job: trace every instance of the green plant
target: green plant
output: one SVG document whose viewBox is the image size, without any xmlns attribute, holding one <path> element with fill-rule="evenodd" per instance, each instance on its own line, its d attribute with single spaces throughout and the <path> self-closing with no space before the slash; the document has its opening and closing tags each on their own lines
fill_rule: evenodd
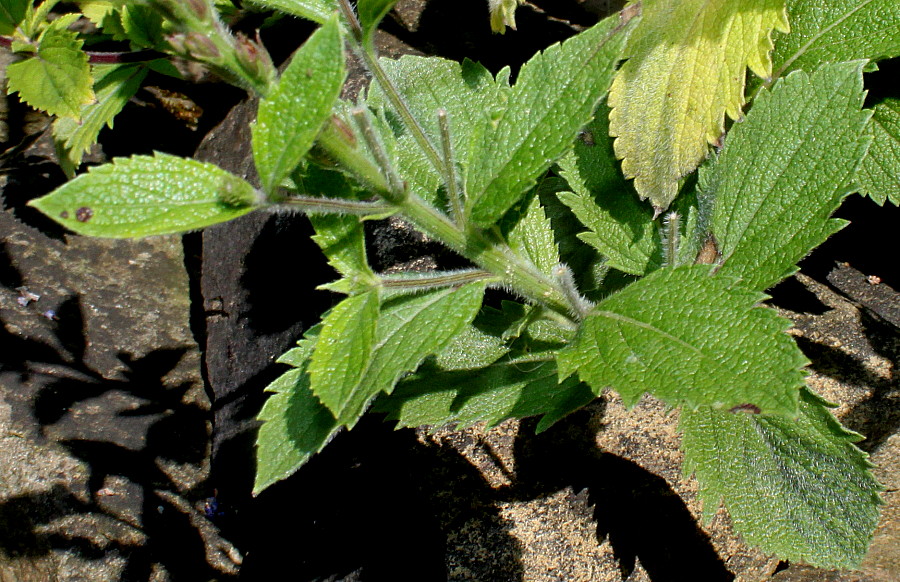
<svg viewBox="0 0 900 582">
<path fill-rule="evenodd" d="M 216 44 L 220 67 L 262 97 L 251 141 L 261 189 L 207 163 L 160 154 L 123 159 L 92 169 L 32 204 L 79 234 L 113 237 L 145 236 L 196 229 L 262 208 L 308 212 L 317 233 L 315 239 L 341 278 L 324 287 L 345 295 L 280 361 L 293 367 L 271 385 L 258 440 L 257 492 L 292 473 L 343 427 L 351 427 L 371 407 L 404 426 L 468 424 L 540 415 L 540 431 L 611 387 L 631 406 L 647 392 L 680 409 L 686 472 L 697 475 L 708 515 L 723 501 L 746 540 L 784 558 L 827 566 L 855 566 L 861 561 L 878 517 L 879 489 L 855 435 L 839 425 L 825 402 L 804 385 L 806 359 L 786 331 L 790 323 L 762 304 L 765 290 L 796 271 L 795 263 L 843 225 L 829 216 L 858 185 L 897 202 L 888 180 L 869 168 L 867 151 L 887 153 L 875 164 L 895 179 L 898 171 L 896 124 L 874 123 L 864 105 L 863 71 L 875 60 L 900 55 L 900 10 L 894 0 L 828 1 L 772 0 L 757 3 L 648 0 L 604 21 L 531 59 L 511 84 L 509 68 L 494 76 L 476 63 L 417 57 L 378 61 L 371 36 L 394 0 L 359 0 L 357 17 L 346 0 L 261 0 L 257 2 L 322 24 L 278 78 L 228 55 L 241 47 Z M 395 214 L 469 260 L 473 267 L 449 272 L 378 274 L 369 267 L 362 223 Z M 172 28 L 204 48 L 217 30 L 211 3 L 160 0 L 134 3 L 159 8 Z M 357 104 L 341 101 L 345 41 L 359 53 L 376 80 Z M 747 66 L 760 76 L 745 114 L 744 77 Z M 502 288 L 511 298 L 496 306 L 483 305 L 485 288 Z M 888 100 L 874 119 L 891 119 L 897 104 Z M 726 115 L 736 120 L 725 134 Z"/>
<path fill-rule="evenodd" d="M 104 127 L 113 125 L 115 117 L 136 93 L 150 70 L 179 78 L 183 76 L 171 62 L 170 54 L 197 60 L 241 86 L 253 90 L 253 84 L 267 84 L 274 76 L 274 66 L 258 59 L 265 54 L 254 41 L 232 35 L 216 16 L 215 8 L 234 10 L 230 0 L 217 0 L 209 5 L 205 2 L 186 2 L 165 11 L 154 5 L 116 0 L 81 0 L 75 3 L 80 11 L 54 13 L 60 0 L 4 0 L 0 6 L 0 44 L 11 50 L 18 59 L 7 67 L 7 93 L 17 93 L 22 101 L 55 117 L 52 131 L 63 169 L 72 176 Z M 120 52 L 87 50 L 94 44 L 115 42 L 126 50 Z M 86 19 L 95 27 L 88 33 L 72 30 L 73 25 Z M 233 68 L 247 69 L 243 75 L 229 74 Z"/>
</svg>

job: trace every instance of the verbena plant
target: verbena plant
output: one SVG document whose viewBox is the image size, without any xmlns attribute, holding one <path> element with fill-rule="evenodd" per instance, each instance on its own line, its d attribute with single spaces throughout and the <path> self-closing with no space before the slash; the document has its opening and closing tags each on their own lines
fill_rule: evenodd
<svg viewBox="0 0 900 582">
<path fill-rule="evenodd" d="M 859 188 L 897 203 L 898 101 L 889 99 L 865 111 L 863 74 L 876 60 L 900 55 L 900 8 L 894 0 L 685 0 L 645 0 L 530 59 L 512 82 L 509 68 L 493 76 L 479 64 L 424 57 L 378 60 L 372 34 L 395 0 L 359 0 L 356 14 L 346 0 L 261 0 L 257 2 L 322 24 L 278 76 L 257 44 L 255 54 L 232 41 L 209 0 L 133 2 L 163 13 L 170 47 L 217 66 L 261 97 L 251 142 L 260 188 L 211 164 L 164 154 L 118 159 L 79 176 L 32 204 L 79 234 L 108 237 L 139 237 L 197 229 L 254 211 L 304 211 L 311 217 L 316 241 L 341 278 L 323 287 L 345 295 L 280 361 L 293 367 L 270 386 L 258 439 L 257 492 L 294 472 L 344 427 L 351 428 L 368 409 L 379 410 L 401 426 L 494 424 L 509 418 L 540 416 L 539 432 L 611 388 L 631 407 L 647 392 L 679 410 L 686 474 L 698 477 L 707 516 L 723 501 L 747 541 L 789 560 L 834 567 L 859 565 L 878 519 L 879 488 L 865 454 L 853 444 L 862 437 L 843 428 L 804 380 L 807 360 L 786 331 L 790 323 L 762 304 L 764 291 L 796 271 L 796 263 L 844 224 L 829 217 L 845 196 Z M 471 268 L 433 272 L 378 274 L 367 263 L 363 223 L 395 215 L 470 261 Z M 360 55 L 375 80 L 356 104 L 342 101 L 345 44 Z M 487 307 L 483 297 L 487 288 L 503 289 L 511 299 Z M 744 91 L 747 66 L 756 75 Z"/>
<path fill-rule="evenodd" d="M 201 27 L 180 38 L 176 32 L 178 25 L 170 18 L 172 14 L 145 3 L 108 0 L 81 0 L 74 3 L 78 11 L 54 14 L 61 3 L 57 0 L 1 0 L 0 5 L 0 45 L 10 49 L 17 59 L 6 71 L 8 94 L 17 93 L 22 101 L 53 116 L 52 133 L 62 168 L 71 177 L 81 164 L 84 154 L 95 144 L 102 129 L 113 124 L 115 117 L 135 94 L 150 71 L 180 78 L 181 74 L 168 58 L 170 54 L 188 56 L 198 60 L 235 83 L 250 89 L 249 79 L 265 74 L 274 76 L 274 69 L 255 62 L 257 54 L 266 55 L 253 40 L 229 34 L 219 19 L 208 20 L 205 25 L 217 28 L 216 32 Z M 212 4 L 221 11 L 235 12 L 230 0 L 215 0 Z M 102 43 L 119 45 L 123 51 L 94 51 L 90 49 Z M 73 24 L 84 18 L 93 26 L 72 30 Z M 245 69 L 243 76 L 229 73 L 234 68 Z"/>
</svg>

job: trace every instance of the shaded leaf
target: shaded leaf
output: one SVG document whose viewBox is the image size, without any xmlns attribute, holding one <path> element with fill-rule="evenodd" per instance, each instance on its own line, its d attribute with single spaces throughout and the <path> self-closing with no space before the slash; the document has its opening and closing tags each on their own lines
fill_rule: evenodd
<svg viewBox="0 0 900 582">
<path fill-rule="evenodd" d="M 607 108 L 602 105 L 595 119 L 585 127 L 581 139 L 577 140 L 573 151 L 558 161 L 560 173 L 574 192 L 561 192 L 557 196 L 589 230 L 578 235 L 581 240 L 597 249 L 607 260 L 608 265 L 627 273 L 642 275 L 662 265 L 661 249 L 657 226 L 653 221 L 653 211 L 640 201 L 621 175 L 613 153 L 612 141 L 608 136 Z"/>
<path fill-rule="evenodd" d="M 879 516 L 879 485 L 871 474 L 867 455 L 852 444 L 863 438 L 843 428 L 830 413 L 826 402 L 805 388 L 800 391 L 799 417 L 793 418 L 784 416 L 731 413 L 703 407 L 695 411 L 683 411 L 680 422 L 685 474 L 695 473 L 699 481 L 704 513 L 710 520 L 723 500 L 735 527 L 748 542 L 783 559 L 828 568 L 858 568 L 866 552 Z"/>
<path fill-rule="evenodd" d="M 306 331 L 296 347 L 283 354 L 277 361 L 295 368 L 284 373 L 267 387 L 266 391 L 275 393 L 266 402 L 258 416 L 263 423 L 257 435 L 257 470 L 253 493 L 257 494 L 270 485 L 293 474 L 314 454 L 323 448 L 340 427 L 334 417 L 310 390 L 307 366 L 321 328 L 319 324 Z"/>
<path fill-rule="evenodd" d="M 399 0 L 358 0 L 357 5 L 357 10 L 358 16 L 363 32 L 363 40 L 366 45 L 370 44 L 375 31 L 381 21 L 385 16 L 397 2 Z"/>
<path fill-rule="evenodd" d="M 363 412 L 372 398 L 381 392 L 390 392 L 402 374 L 413 371 L 426 357 L 440 351 L 471 322 L 481 304 L 483 285 L 477 282 L 457 289 L 441 289 L 426 294 L 391 298 L 378 308 L 376 292 L 369 292 L 346 299 L 333 309 L 325 319 L 311 363 L 312 390 L 333 413 L 340 423 L 352 426 Z"/>
<path fill-rule="evenodd" d="M 30 4 L 30 0 L 4 0 L 0 5 L 0 35 L 5 35 L 9 36 L 13 35 L 17 26 L 24 20 L 27 8 Z"/>
<path fill-rule="evenodd" d="M 93 70 L 96 101 L 82 107 L 80 122 L 70 117 L 59 117 L 53 123 L 54 138 L 62 145 L 69 163 L 74 170 L 79 166 L 83 156 L 97 140 L 100 132 L 104 127 L 113 127 L 113 120 L 132 96 L 136 93 L 147 73 L 147 68 L 139 64 L 125 65 L 96 65 Z"/>
<path fill-rule="evenodd" d="M 457 425 L 462 428 L 481 422 L 493 426 L 507 419 L 543 415 L 537 426 L 537 433 L 545 430 L 562 418 L 592 401 L 596 397 L 586 385 L 572 378 L 559 382 L 554 362 L 518 362 L 501 360 L 484 368 L 470 371 L 444 371 L 427 368 L 400 383 L 392 395 L 377 401 L 375 408 L 378 412 L 388 413 L 389 417 L 405 427 Z"/>
</svg>

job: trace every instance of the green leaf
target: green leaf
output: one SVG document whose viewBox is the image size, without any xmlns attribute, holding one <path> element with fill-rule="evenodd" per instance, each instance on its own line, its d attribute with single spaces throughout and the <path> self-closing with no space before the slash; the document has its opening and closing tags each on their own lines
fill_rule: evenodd
<svg viewBox="0 0 900 582">
<path fill-rule="evenodd" d="M 631 274 L 642 275 L 662 265 L 661 248 L 657 226 L 653 221 L 653 210 L 640 203 L 619 172 L 612 150 L 612 141 L 608 136 L 607 108 L 602 106 L 596 118 L 585 128 L 582 138 L 576 141 L 574 150 L 559 160 L 560 173 L 574 192 L 564 192 L 557 195 L 560 201 L 571 209 L 576 216 L 589 230 L 578 235 L 581 240 L 599 250 L 606 258 L 609 266 Z"/>
<path fill-rule="evenodd" d="M 251 0 L 251 3 L 262 8 L 274 9 L 307 19 L 322 24 L 329 20 L 338 9 L 336 0 Z"/>
<path fill-rule="evenodd" d="M 648 198 L 658 213 L 665 210 L 677 196 L 680 179 L 694 170 L 707 155 L 709 144 L 717 143 L 723 134 L 725 114 L 732 119 L 740 119 L 744 98 L 745 71 L 747 67 L 763 78 L 772 74 L 769 53 L 772 48 L 770 36 L 773 29 L 788 31 L 784 0 L 681 0 L 644 0 L 641 23 L 629 40 L 626 60 L 609 89 L 610 134 L 616 137 L 615 150 L 626 178 L 634 178 L 634 186 L 643 200 Z"/>
<path fill-rule="evenodd" d="M 4 0 L 0 5 L 0 35 L 12 36 L 17 26 L 24 20 L 27 8 L 30 4 L 30 0 Z"/>
<path fill-rule="evenodd" d="M 620 393 L 626 405 L 633 406 L 646 391 L 674 406 L 728 408 L 748 403 L 765 412 L 792 414 L 796 412 L 798 389 L 803 386 L 803 367 L 807 361 L 791 338 L 783 332 L 791 325 L 772 310 L 758 305 L 764 295 L 738 286 L 734 279 L 710 275 L 710 265 L 691 265 L 657 270 L 599 303 L 583 322 L 578 336 L 570 347 L 560 352 L 558 360 L 561 377 L 567 377 L 576 372 L 598 394 L 608 386 Z"/>
<path fill-rule="evenodd" d="M 499 119 L 493 121 L 491 130 L 484 133 L 471 160 L 466 182 L 468 191 L 470 216 L 474 223 L 484 227 L 491 226 L 529 190 L 552 163 L 570 148 L 580 128 L 592 118 L 596 104 L 606 93 L 634 20 L 614 15 L 561 44 L 554 45 L 534 57 L 522 67 L 516 83 L 508 95 L 508 106 Z"/>
<path fill-rule="evenodd" d="M 496 81 L 482 65 L 465 59 L 463 63 L 432 57 L 404 56 L 397 60 L 382 58 L 380 64 L 433 144 L 439 147 L 441 137 L 436 111 L 442 107 L 447 113 L 455 162 L 463 168 L 469 167 L 474 153 L 473 141 L 489 126 L 492 116 L 499 115 L 505 101 L 504 95 L 509 89 L 506 77 L 508 70 L 501 73 Z M 399 113 L 394 111 L 380 88 L 373 82 L 369 88 L 366 102 L 371 108 L 381 112 L 380 116 L 393 131 L 393 154 L 401 174 L 409 184 L 410 190 L 430 202 L 436 203 L 444 186 L 442 177 L 428 160 L 414 138 L 401 123 Z"/>
<path fill-rule="evenodd" d="M 366 46 L 371 44 L 373 35 L 379 24 L 386 14 L 391 10 L 398 0 L 358 0 L 357 5 L 357 10 L 358 16 L 363 32 L 363 41 Z"/>
<path fill-rule="evenodd" d="M 554 269 L 560 262 L 559 255 L 550 220 L 546 216 L 538 196 L 533 196 L 521 216 L 506 237 L 511 248 L 527 258 L 543 273 L 552 274 Z"/>
<path fill-rule="evenodd" d="M 724 263 L 720 272 L 741 278 L 746 286 L 762 291 L 796 271 L 796 263 L 844 224 L 828 218 L 849 191 L 857 168 L 871 139 L 863 134 L 870 113 L 863 111 L 862 61 L 825 65 L 812 75 L 798 71 L 779 81 L 771 92 L 762 91 L 744 122 L 735 124 L 718 159 L 701 173 L 699 188 L 715 200 L 712 226 Z"/>
<path fill-rule="evenodd" d="M 875 105 L 873 115 L 867 128 L 874 138 L 866 156 L 858 170 L 857 177 L 861 190 L 881 206 L 887 200 L 896 205 L 900 205 L 900 98 L 888 98 Z"/>
<path fill-rule="evenodd" d="M 900 55 L 900 4 L 895 0 L 787 0 L 791 23 L 791 34 L 776 37 L 776 47 L 772 57 L 777 77 L 798 69 L 812 71 L 823 63 L 863 59 L 875 61 Z"/>
<path fill-rule="evenodd" d="M 439 352 L 473 320 L 480 306 L 484 288 L 479 282 L 456 289 L 441 289 L 423 295 L 398 297 L 386 301 L 378 314 L 375 292 L 371 292 L 347 299 L 332 310 L 325 320 L 311 364 L 312 390 L 333 413 L 341 424 L 352 425 L 364 411 L 370 400 L 380 392 L 390 392 L 402 374 L 412 371 L 428 356 Z"/>
<path fill-rule="evenodd" d="M 374 410 L 388 414 L 403 426 L 440 426 L 451 424 L 466 426 L 479 422 L 495 424 L 507 419 L 544 415 L 537 427 L 538 432 L 544 430 L 561 418 L 596 398 L 587 386 L 573 378 L 559 381 L 553 359 L 555 351 L 571 340 L 571 331 L 563 329 L 553 322 L 539 318 L 540 309 L 505 300 L 500 310 L 484 306 L 473 322 L 452 340 L 433 360 L 429 360 L 413 374 L 401 381 L 391 396 L 382 396 L 375 403 Z"/>
<path fill-rule="evenodd" d="M 134 46 L 144 48 L 155 48 L 165 43 L 164 34 L 164 21 L 160 12 L 147 5 L 122 5 L 120 22 L 125 36 Z"/>
<path fill-rule="evenodd" d="M 36 109 L 41 109 L 52 115 L 67 116 L 76 118 L 80 116 L 82 106 L 93 101 L 92 81 L 88 57 L 81 49 L 83 42 L 79 40 L 76 33 L 62 27 L 63 22 L 58 21 L 51 24 L 42 35 L 35 55 L 11 64 L 7 67 L 8 93 L 18 92 L 21 99 Z"/>
<path fill-rule="evenodd" d="M 571 412 L 584 406 L 596 397 L 586 385 L 572 378 L 559 382 L 555 362 L 519 362 L 502 360 L 478 370 L 448 371 L 427 367 L 399 384 L 392 395 L 378 400 L 374 408 L 405 427 L 457 425 L 461 428 L 480 422 L 493 426 L 507 419 L 543 415 L 537 426 L 537 432 L 541 432 Z"/>
<path fill-rule="evenodd" d="M 114 0 L 87 0 L 79 3 L 82 14 L 105 33 L 109 35 L 115 40 L 126 40 L 127 36 L 123 27 L 121 11 L 127 7 Z"/>
<path fill-rule="evenodd" d="M 311 36 L 298 51 L 276 85 L 260 103 L 256 122 L 252 129 L 252 149 L 263 190 L 270 194 L 275 192 L 283 180 L 295 169 L 312 146 L 321 127 L 330 116 L 332 108 L 339 96 L 345 75 L 342 38 L 336 18 L 332 18 Z"/>
<path fill-rule="evenodd" d="M 118 238 L 138 237 L 183 232 L 230 220 L 253 210 L 259 202 L 256 190 L 244 180 L 211 164 L 161 153 L 151 156 L 138 156 L 116 159 L 111 163 L 95 167 L 46 195 L 29 203 L 50 217 L 79 234 L 101 237 Z"/>
<path fill-rule="evenodd" d="M 735 526 L 747 542 L 783 559 L 828 568 L 859 568 L 878 520 L 879 485 L 871 474 L 867 455 L 851 444 L 863 438 L 843 428 L 828 410 L 828 403 L 804 388 L 801 392 L 798 418 L 715 411 L 705 407 L 692 412 L 682 411 L 681 423 L 685 475 L 695 473 L 699 481 L 704 512 L 710 520 L 723 499 Z"/>
<path fill-rule="evenodd" d="M 82 107 L 80 123 L 71 117 L 60 117 L 53 122 L 53 136 L 63 146 L 68 162 L 73 169 L 79 166 L 83 156 L 97 140 L 100 132 L 105 126 L 112 127 L 114 118 L 139 88 L 147 73 L 147 68 L 139 64 L 128 64 L 124 65 L 96 65 L 93 70 L 95 80 L 94 89 L 97 101 Z"/>
<path fill-rule="evenodd" d="M 331 413 L 315 396 L 309 388 L 309 376 L 305 369 L 294 369 L 285 373 L 266 389 L 276 393 L 267 400 L 258 417 L 264 424 L 260 427 L 257 439 L 257 471 L 253 491 L 256 495 L 270 485 L 291 475 L 313 455 L 324 447 L 340 427 Z"/>
<path fill-rule="evenodd" d="M 347 288 L 329 288 L 335 291 L 344 293 L 359 292 L 372 287 L 376 282 L 376 278 L 368 263 L 365 244 L 365 235 L 362 223 L 358 217 L 345 215 L 328 215 L 320 214 L 308 216 L 317 234 L 312 237 L 322 250 L 331 266 L 345 278 Z"/>
<path fill-rule="evenodd" d="M 340 427 L 331 413 L 321 403 L 310 390 L 307 367 L 322 325 L 318 324 L 305 332 L 298 345 L 281 356 L 277 361 L 297 368 L 284 373 L 267 387 L 265 391 L 276 393 L 267 400 L 258 417 L 263 423 L 257 437 L 257 471 L 253 494 L 257 494 L 270 485 L 291 475 L 314 454 L 323 448 Z"/>
<path fill-rule="evenodd" d="M 345 413 L 350 402 L 358 393 L 358 386 L 365 376 L 376 342 L 376 326 L 378 317 L 379 299 L 377 289 L 346 298 L 333 308 L 323 320 L 322 328 L 309 367 L 312 391 L 342 424 L 354 423 L 357 418 Z"/>
</svg>

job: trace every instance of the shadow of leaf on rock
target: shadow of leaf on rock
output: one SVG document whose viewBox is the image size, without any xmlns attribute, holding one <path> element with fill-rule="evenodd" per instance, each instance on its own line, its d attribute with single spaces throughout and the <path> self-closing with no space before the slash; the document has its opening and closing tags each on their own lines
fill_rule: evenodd
<svg viewBox="0 0 900 582">
<path fill-rule="evenodd" d="M 23 467 L 23 473 L 35 472 L 35 479 L 24 478 L 22 491 L 0 503 L 0 522 L 16 536 L 0 536 L 0 550 L 8 554 L 47 553 L 63 550 L 90 560 L 125 560 L 126 580 L 147 580 L 161 565 L 174 580 L 204 580 L 223 576 L 223 572 L 207 563 L 207 544 L 197 524 L 203 520 L 202 501 L 208 494 L 201 470 L 208 453 L 209 411 L 188 396 L 192 382 L 174 383 L 166 379 L 189 350 L 189 346 L 158 349 L 139 356 L 120 352 L 121 369 L 101 373 L 85 361 L 87 340 L 80 298 L 73 295 L 62 302 L 52 321 L 40 321 L 35 328 L 13 333 L 0 324 L 0 370 L 3 374 L 6 400 L 12 405 L 11 422 L 39 453 L 42 447 L 58 457 L 59 445 L 86 468 L 86 475 L 41 475 L 42 466 Z"/>
<path fill-rule="evenodd" d="M 803 352 L 811 361 L 810 367 L 815 371 L 849 386 L 869 390 L 869 395 L 861 401 L 853 404 L 850 411 L 842 417 L 842 423 L 852 430 L 862 434 L 866 439 L 856 444 L 868 453 L 873 453 L 892 435 L 900 429 L 900 383 L 895 375 L 900 362 L 900 330 L 871 316 L 864 310 L 860 310 L 859 333 L 865 338 L 874 353 L 888 361 L 891 369 L 886 377 L 876 373 L 861 360 L 841 349 L 801 337 L 797 341 Z"/>
<path fill-rule="evenodd" d="M 735 579 L 681 498 L 664 479 L 626 458 L 597 449 L 593 439 L 594 431 L 587 429 L 589 416 L 599 412 L 581 409 L 539 435 L 534 435 L 535 419 L 523 420 L 516 443 L 516 482 L 509 492 L 511 499 L 534 499 L 568 488 L 577 495 L 586 489 L 596 525 L 598 542 L 609 540 L 623 580 L 631 576 L 638 560 L 653 582 L 673 582 L 688 579 L 710 582 L 730 582 Z M 600 403 L 587 407 L 596 408 Z"/>
</svg>

